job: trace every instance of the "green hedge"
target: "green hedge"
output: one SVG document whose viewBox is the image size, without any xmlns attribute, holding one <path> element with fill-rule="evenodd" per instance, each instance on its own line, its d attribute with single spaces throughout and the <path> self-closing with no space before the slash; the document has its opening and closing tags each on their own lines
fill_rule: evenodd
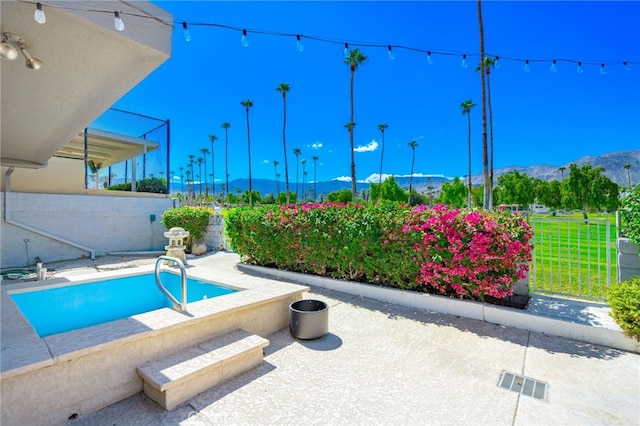
<svg viewBox="0 0 640 426">
<path fill-rule="evenodd" d="M 640 275 L 629 280 L 614 284 L 608 289 L 608 302 L 612 309 L 612 315 L 614 319 L 626 335 L 640 341 Z"/>
<path fill-rule="evenodd" d="M 466 264 L 467 273 L 477 278 L 472 262 L 481 262 L 486 275 L 479 278 L 486 282 L 486 288 L 463 290 L 457 288 L 457 280 L 439 287 L 430 282 L 425 271 L 430 263 L 458 267 L 458 258 L 444 252 L 448 247 L 435 247 L 425 236 L 425 231 L 416 229 L 416 223 L 432 220 L 441 225 L 443 206 L 439 210 L 411 209 L 407 206 L 389 203 L 378 206 L 370 205 L 364 206 L 342 203 L 326 203 L 284 207 L 237 208 L 229 211 L 225 219 L 225 229 L 233 250 L 249 263 L 289 270 L 407 289 L 444 293 L 481 299 L 484 294 L 491 294 L 490 288 L 498 286 L 509 289 L 527 267 L 513 267 L 514 262 L 530 260 L 529 229 L 517 217 L 508 212 L 486 213 L 454 210 L 452 214 L 459 218 L 457 228 L 470 229 L 465 218 L 470 217 L 482 225 L 490 222 L 492 227 L 488 234 L 494 233 L 504 240 L 504 235 L 514 235 L 510 239 L 519 244 L 515 251 L 511 249 L 509 259 L 505 251 L 491 254 L 491 259 L 461 259 L 460 265 L 469 260 Z M 475 241 L 469 232 L 466 242 L 459 242 L 474 247 Z M 447 237 L 433 226 L 433 233 L 438 234 L 438 242 Z M 500 283 L 490 275 L 500 270 Z M 503 265 L 512 269 L 505 273 Z"/>
<path fill-rule="evenodd" d="M 167 183 L 166 179 L 162 178 L 147 178 L 136 182 L 136 191 L 139 192 L 167 194 Z M 110 190 L 131 191 L 132 187 L 132 182 L 125 182 L 127 183 L 118 184 L 107 187 L 106 190 Z"/>
<path fill-rule="evenodd" d="M 187 248 L 190 249 L 192 242 L 202 239 L 206 231 L 210 216 L 215 214 L 215 210 L 208 207 L 196 207 L 185 206 L 165 211 L 162 216 L 161 223 L 165 228 L 169 229 L 175 227 L 180 227 L 191 233 L 185 242 Z"/>
</svg>

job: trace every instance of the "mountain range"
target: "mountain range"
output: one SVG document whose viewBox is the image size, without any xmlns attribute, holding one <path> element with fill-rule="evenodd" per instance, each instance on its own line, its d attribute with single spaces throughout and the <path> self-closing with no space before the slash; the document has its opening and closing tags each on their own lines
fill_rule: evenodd
<svg viewBox="0 0 640 426">
<path fill-rule="evenodd" d="M 575 164 L 579 167 L 585 164 L 589 164 L 593 167 L 604 167 L 604 175 L 625 188 L 628 184 L 627 170 L 622 167 L 627 164 L 631 165 L 630 169 L 631 183 L 633 185 L 640 183 L 640 150 L 630 150 L 607 153 L 597 156 L 585 156 L 563 165 L 550 165 L 546 164 L 527 166 L 512 166 L 494 169 L 494 178 L 497 183 L 497 177 L 514 170 L 545 181 L 562 179 L 561 167 L 565 167 L 564 178 L 568 176 L 570 164 Z M 441 176 L 433 177 L 413 176 L 413 186 L 418 192 L 423 193 L 427 192 L 429 185 L 437 192 L 447 179 Z M 343 189 L 351 189 L 350 181 L 333 180 L 317 182 L 317 194 L 326 194 Z M 266 179 L 252 179 L 253 188 L 263 194 L 276 193 L 277 189 L 275 180 Z M 230 187 L 234 192 L 238 187 L 243 191 L 248 188 L 248 179 L 240 178 L 229 182 Z M 396 182 L 407 191 L 409 186 L 409 177 L 394 176 Z M 472 185 L 479 185 L 483 183 L 483 174 L 472 175 Z M 370 183 L 366 182 L 357 182 L 357 191 L 369 190 Z M 307 192 L 312 195 L 314 188 L 314 183 L 307 183 Z M 279 181 L 280 191 L 284 191 L 284 181 Z M 290 190 L 295 191 L 295 183 L 290 181 Z M 303 192 L 302 183 L 299 183 L 299 191 Z"/>
</svg>

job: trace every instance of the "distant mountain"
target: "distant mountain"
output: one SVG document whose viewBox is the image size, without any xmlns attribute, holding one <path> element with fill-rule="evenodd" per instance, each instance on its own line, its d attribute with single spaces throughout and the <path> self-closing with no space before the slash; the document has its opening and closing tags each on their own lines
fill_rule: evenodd
<svg viewBox="0 0 640 426">
<path fill-rule="evenodd" d="M 631 164 L 631 181 L 632 185 L 640 183 L 640 150 L 631 150 L 608 153 L 597 156 L 585 156 L 563 165 L 566 169 L 565 173 L 565 179 L 568 175 L 569 165 L 573 163 L 580 167 L 584 164 L 590 164 L 594 167 L 603 167 L 605 170 L 604 174 L 618 184 L 626 187 L 628 183 L 627 171 L 622 167 L 626 164 Z M 535 165 L 531 166 L 511 166 L 494 170 L 494 178 L 514 170 L 545 181 L 561 179 L 560 165 Z M 426 193 L 430 185 L 437 192 L 447 179 L 443 177 L 413 177 L 413 186 L 419 193 Z M 318 194 L 326 194 L 343 189 L 352 189 L 349 181 L 330 180 L 316 183 Z M 252 179 L 252 187 L 262 194 L 277 193 L 276 181 L 267 179 Z M 243 191 L 248 188 L 248 178 L 230 180 L 230 188 L 234 194 L 239 187 Z M 394 177 L 397 183 L 407 191 L 409 186 L 409 177 Z M 483 183 L 483 174 L 477 174 L 472 177 L 472 185 L 478 185 Z M 357 182 L 357 191 L 369 190 L 369 183 Z M 307 192 L 312 195 L 314 187 L 314 183 L 307 183 Z M 280 181 L 280 192 L 284 191 L 285 183 Z M 291 191 L 296 191 L 295 183 L 290 182 Z M 299 183 L 299 192 L 303 192 L 302 183 Z M 216 184 L 216 191 L 220 191 L 220 187 Z"/>
</svg>

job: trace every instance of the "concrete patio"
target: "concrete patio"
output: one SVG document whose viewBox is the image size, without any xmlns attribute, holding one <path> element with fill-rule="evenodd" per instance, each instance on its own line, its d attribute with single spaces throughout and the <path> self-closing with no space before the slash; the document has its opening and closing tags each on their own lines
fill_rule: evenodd
<svg viewBox="0 0 640 426">
<path fill-rule="evenodd" d="M 508 425 L 545 424 L 640 424 L 640 355 L 590 343 L 387 303 L 313 286 L 304 297 L 323 300 L 329 304 L 329 335 L 314 341 L 295 340 L 285 328 L 269 336 L 270 345 L 266 348 L 264 362 L 258 367 L 195 397 L 172 412 L 167 412 L 141 393 L 82 418 L 69 420 L 70 425 L 124 425 L 311 424 L 503 424 Z M 548 384 L 545 400 L 541 400 L 499 387 L 498 382 L 504 370 Z M 126 261 L 119 259 L 119 263 L 98 265 L 89 261 L 52 265 L 55 275 L 82 273 L 90 269 L 113 269 L 155 260 L 149 259 Z M 211 280 L 221 268 L 237 270 L 238 256 L 220 252 L 189 261 L 190 265 L 211 269 Z"/>
</svg>

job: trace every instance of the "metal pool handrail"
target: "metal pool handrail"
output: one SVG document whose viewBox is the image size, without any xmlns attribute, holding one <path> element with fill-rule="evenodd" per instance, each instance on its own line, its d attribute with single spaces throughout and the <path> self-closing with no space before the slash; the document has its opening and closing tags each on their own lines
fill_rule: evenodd
<svg viewBox="0 0 640 426">
<path fill-rule="evenodd" d="M 159 256 L 155 265 L 155 277 L 156 283 L 161 292 L 173 303 L 173 308 L 181 312 L 187 312 L 187 280 L 185 267 L 182 261 L 178 258 L 167 256 Z M 182 283 L 182 294 L 181 301 L 180 303 L 163 285 L 160 278 L 160 270 L 159 265 L 162 260 L 173 262 L 180 268 Z"/>
</svg>

